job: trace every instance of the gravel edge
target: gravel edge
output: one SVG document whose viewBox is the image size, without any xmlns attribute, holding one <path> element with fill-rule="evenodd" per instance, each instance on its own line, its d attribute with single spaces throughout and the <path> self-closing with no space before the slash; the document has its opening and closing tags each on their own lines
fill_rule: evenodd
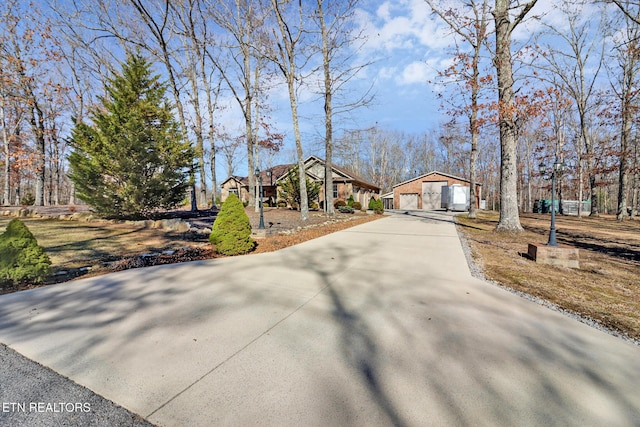
<svg viewBox="0 0 640 427">
<path fill-rule="evenodd" d="M 552 310 L 560 313 L 596 329 L 640 347 L 640 340 L 629 336 L 623 332 L 607 327 L 596 320 L 565 309 L 548 301 L 515 289 L 511 288 L 500 283 L 487 278 L 482 268 L 474 259 L 472 255 L 472 249 L 466 237 L 460 227 L 456 216 L 454 216 L 454 221 L 457 233 L 470 271 L 473 277 L 477 278 L 487 283 L 495 286 Z"/>
</svg>

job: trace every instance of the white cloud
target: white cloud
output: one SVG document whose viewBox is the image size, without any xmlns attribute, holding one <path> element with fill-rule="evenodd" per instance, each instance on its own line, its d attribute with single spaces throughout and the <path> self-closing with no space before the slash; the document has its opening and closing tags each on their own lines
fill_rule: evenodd
<svg viewBox="0 0 640 427">
<path fill-rule="evenodd" d="M 414 61 L 405 66 L 400 74 L 395 79 L 396 84 L 401 85 L 411 85 L 415 84 L 428 85 L 432 86 L 438 83 L 433 83 L 438 75 L 438 73 L 446 68 L 451 61 L 451 59 L 445 58 L 433 58 L 425 61 Z"/>
<path fill-rule="evenodd" d="M 389 20 L 391 19 L 391 15 L 390 11 L 391 5 L 389 2 L 386 2 L 381 5 L 377 8 L 376 15 L 380 18 L 384 20 Z"/>
<path fill-rule="evenodd" d="M 379 69 L 378 74 L 378 79 L 381 80 L 387 80 L 391 79 L 396 76 L 398 72 L 396 67 L 383 67 Z"/>
<path fill-rule="evenodd" d="M 403 71 L 397 80 L 398 84 L 405 85 L 409 84 L 422 83 L 427 83 L 430 78 L 433 74 L 429 68 L 426 62 L 414 61 L 405 67 Z"/>
<path fill-rule="evenodd" d="M 374 14 L 361 9 L 356 16 L 356 20 L 359 26 L 369 38 L 365 48 L 369 50 L 379 50 L 387 52 L 395 52 L 399 50 L 411 50 L 421 46 L 433 49 L 445 47 L 450 44 L 451 38 L 447 36 L 444 25 L 432 16 L 430 9 L 424 0 L 402 0 L 398 1 L 384 1 L 376 10 Z"/>
</svg>

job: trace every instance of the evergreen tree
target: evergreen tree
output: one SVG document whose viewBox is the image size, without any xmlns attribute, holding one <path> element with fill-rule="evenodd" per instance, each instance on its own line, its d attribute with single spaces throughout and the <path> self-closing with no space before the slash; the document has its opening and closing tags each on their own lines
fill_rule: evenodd
<svg viewBox="0 0 640 427">
<path fill-rule="evenodd" d="M 281 180 L 280 189 L 278 193 L 279 198 L 286 201 L 290 206 L 296 209 L 299 209 L 301 205 L 300 187 L 299 182 L 298 166 L 296 165 L 289 169 L 288 174 Z M 322 185 L 320 182 L 315 182 L 306 177 L 306 186 L 308 201 L 308 206 L 310 206 L 312 201 L 317 199 Z"/>
<path fill-rule="evenodd" d="M 97 213 L 106 217 L 147 217 L 158 208 L 171 209 L 181 202 L 189 185 L 188 172 L 195 155 L 188 142 L 183 140 L 179 125 L 173 117 L 170 104 L 165 97 L 166 85 L 159 82 L 159 76 L 151 74 L 150 63 L 140 56 L 133 55 L 123 64 L 122 73 L 108 80 L 106 87 L 106 96 L 100 98 L 102 108 L 95 108 L 90 114 L 92 124 L 75 122 L 71 142 L 74 150 L 69 159 L 72 171 L 70 177 L 74 183 L 78 197 L 93 207 Z"/>
<path fill-rule="evenodd" d="M 50 272 L 51 261 L 42 247 L 38 245 L 37 240 L 22 221 L 15 219 L 10 221 L 5 232 L 0 235 L 0 283 L 2 283 L 4 289 L 6 283 L 18 283 L 26 281 L 41 282 Z"/>
<path fill-rule="evenodd" d="M 232 193 L 224 202 L 213 224 L 209 240 L 215 247 L 216 252 L 226 255 L 234 255 L 247 253 L 253 249 L 255 245 L 254 241 L 251 237 L 251 225 L 242 203 L 236 195 Z"/>
</svg>

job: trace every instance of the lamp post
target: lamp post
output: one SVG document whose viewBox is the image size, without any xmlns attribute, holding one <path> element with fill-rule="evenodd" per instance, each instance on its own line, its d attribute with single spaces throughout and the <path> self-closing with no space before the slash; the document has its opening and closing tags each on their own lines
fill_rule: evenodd
<svg viewBox="0 0 640 427">
<path fill-rule="evenodd" d="M 268 178 L 269 176 L 270 186 L 270 191 L 269 193 L 273 192 L 273 188 L 272 171 L 269 169 L 266 172 Z M 272 207 L 271 200 L 271 194 L 268 199 L 269 203 L 270 202 L 268 206 Z M 263 190 L 264 192 L 264 187 Z M 275 197 L 274 198 L 275 200 Z"/>
<path fill-rule="evenodd" d="M 260 172 L 259 168 L 256 168 L 255 171 L 256 176 L 258 176 L 259 186 L 259 200 L 260 216 L 259 225 L 258 229 L 262 229 L 261 230 L 265 229 L 264 223 L 263 208 L 263 182 L 261 174 L 260 176 Z"/>
<path fill-rule="evenodd" d="M 566 169 L 566 165 L 564 162 L 560 162 L 556 157 L 556 159 L 552 166 L 549 172 L 547 165 L 543 163 L 539 164 L 539 169 L 542 175 L 544 176 L 550 173 L 552 182 L 551 207 L 551 223 L 548 244 L 547 242 L 547 246 L 559 246 L 556 239 L 555 216 L 555 200 L 556 184 L 557 174 L 564 171 Z"/>
</svg>

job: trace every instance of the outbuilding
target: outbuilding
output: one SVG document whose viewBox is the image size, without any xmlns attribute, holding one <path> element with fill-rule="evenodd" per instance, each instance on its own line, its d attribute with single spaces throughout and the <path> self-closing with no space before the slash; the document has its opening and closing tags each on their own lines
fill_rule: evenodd
<svg viewBox="0 0 640 427">
<path fill-rule="evenodd" d="M 470 180 L 440 172 L 434 171 L 397 184 L 393 188 L 393 203 L 394 209 L 411 210 L 437 210 L 442 208 L 442 187 L 448 187 L 456 184 L 466 186 L 470 186 Z M 480 207 L 481 193 L 481 184 L 476 183 L 476 206 Z"/>
</svg>

